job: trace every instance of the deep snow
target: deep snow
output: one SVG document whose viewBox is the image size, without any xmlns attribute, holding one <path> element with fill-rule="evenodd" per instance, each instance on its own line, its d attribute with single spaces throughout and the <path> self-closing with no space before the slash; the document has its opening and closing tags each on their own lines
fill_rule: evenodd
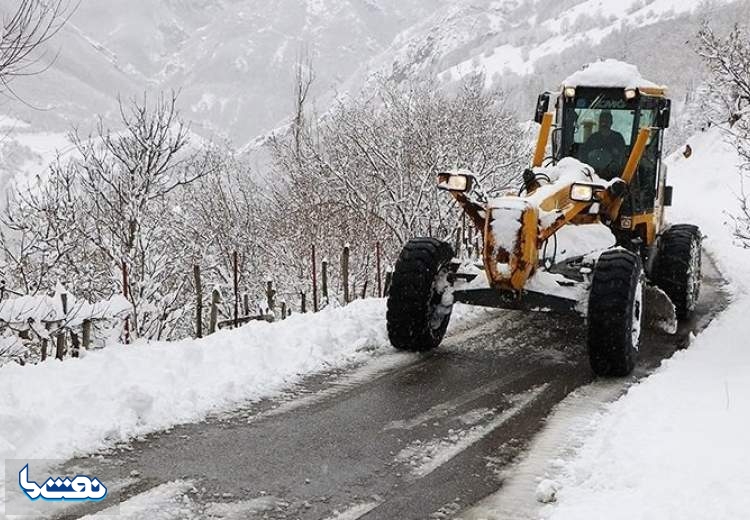
<svg viewBox="0 0 750 520">
<path fill-rule="evenodd" d="M 706 237 L 704 246 L 717 262 L 729 285 L 733 300 L 729 308 L 695 339 L 687 350 L 678 352 L 650 377 L 632 387 L 624 397 L 614 403 L 591 425 L 594 430 L 572 457 L 554 463 L 560 470 L 554 477 L 556 504 L 542 507 L 541 516 L 552 520 L 611 519 L 731 519 L 746 518 L 750 509 L 750 480 L 747 470 L 750 465 L 750 452 L 747 448 L 747 431 L 750 426 L 750 322 L 746 319 L 750 311 L 750 251 L 737 247 L 731 233 L 733 226 L 729 213 L 738 211 L 737 196 L 740 192 L 740 177 L 737 154 L 724 140 L 720 129 L 715 128 L 691 138 L 692 156 L 686 159 L 678 152 L 670 158 L 669 180 L 675 187 L 675 205 L 669 212 L 675 222 L 692 222 L 700 225 Z"/>
</svg>

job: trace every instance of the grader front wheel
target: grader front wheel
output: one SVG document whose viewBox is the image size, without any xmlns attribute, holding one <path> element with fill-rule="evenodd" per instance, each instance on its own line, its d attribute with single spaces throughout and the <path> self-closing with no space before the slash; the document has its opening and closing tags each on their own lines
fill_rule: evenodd
<svg viewBox="0 0 750 520">
<path fill-rule="evenodd" d="M 417 238 L 409 241 L 404 247 L 395 266 L 387 304 L 387 328 L 390 342 L 396 349 L 411 351 L 426 351 L 437 347 L 442 340 L 448 325 L 452 309 L 452 301 L 447 291 L 449 284 L 448 280 L 449 264 L 454 255 L 450 244 L 431 238 Z"/>
</svg>

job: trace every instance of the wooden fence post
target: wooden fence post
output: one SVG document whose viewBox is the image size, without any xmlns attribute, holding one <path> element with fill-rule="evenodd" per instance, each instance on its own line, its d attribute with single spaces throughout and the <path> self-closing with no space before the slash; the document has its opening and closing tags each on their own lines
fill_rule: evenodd
<svg viewBox="0 0 750 520">
<path fill-rule="evenodd" d="M 238 322 L 239 314 L 239 294 L 238 263 L 238 254 L 236 250 L 233 253 L 233 268 L 234 302 L 234 313 L 233 317 L 234 321 L 234 328 L 237 328 L 239 324 Z"/>
<path fill-rule="evenodd" d="M 243 315 L 245 316 L 249 316 L 250 314 L 250 307 L 249 294 L 247 293 L 243 293 Z"/>
<path fill-rule="evenodd" d="M 41 340 L 41 360 L 42 362 L 46 360 L 47 359 L 48 339 L 45 338 Z"/>
<path fill-rule="evenodd" d="M 312 262 L 312 286 L 313 292 L 313 312 L 318 312 L 319 308 L 318 305 L 318 295 L 317 276 L 316 253 L 316 249 L 314 243 L 311 248 Z"/>
<path fill-rule="evenodd" d="M 66 336 L 64 332 L 58 332 L 56 339 L 56 353 L 55 357 L 59 360 L 63 360 L 65 352 Z"/>
<path fill-rule="evenodd" d="M 129 301 L 129 284 L 128 277 L 127 264 L 124 257 L 122 260 L 123 290 L 123 295 L 125 299 Z M 130 337 L 130 313 L 125 317 L 124 330 L 124 343 L 129 345 Z"/>
<path fill-rule="evenodd" d="M 82 324 L 82 342 L 83 348 L 87 350 L 90 348 L 91 340 L 92 320 L 88 319 L 85 319 Z"/>
<path fill-rule="evenodd" d="M 282 320 L 286 319 L 286 303 L 287 302 L 283 301 L 281 303 L 281 318 Z"/>
<path fill-rule="evenodd" d="M 71 348 L 71 357 L 76 358 L 80 358 L 80 340 L 79 335 L 70 330 Z"/>
<path fill-rule="evenodd" d="M 322 302 L 323 306 L 327 306 L 329 302 L 328 285 L 328 260 L 323 258 L 321 267 L 322 289 Z"/>
<path fill-rule="evenodd" d="M 193 267 L 193 271 L 196 294 L 196 314 L 195 316 L 196 338 L 202 338 L 203 334 L 202 323 L 203 295 L 202 290 L 202 286 L 200 272 L 200 266 L 196 263 Z"/>
<path fill-rule="evenodd" d="M 216 330 L 218 318 L 218 307 L 221 301 L 221 295 L 218 289 L 213 289 L 212 293 L 211 302 L 210 313 L 209 330 L 209 334 L 213 334 Z"/>
<path fill-rule="evenodd" d="M 56 348 L 56 359 L 63 360 L 64 356 L 66 353 L 66 330 L 58 330 L 58 334 L 56 340 L 57 343 Z M 67 293 L 60 293 L 63 315 L 60 319 L 62 324 L 66 323 L 66 318 L 68 311 L 68 297 Z"/>
<path fill-rule="evenodd" d="M 307 312 L 306 307 L 306 295 L 304 291 L 300 291 L 301 301 L 301 305 L 300 310 L 301 308 L 301 313 L 305 313 Z"/>
<path fill-rule="evenodd" d="M 382 290 L 381 269 L 381 245 L 378 240 L 376 243 L 376 267 L 377 273 L 376 277 L 377 283 L 377 293 L 376 297 L 380 298 L 383 294 Z"/>
<path fill-rule="evenodd" d="M 343 290 L 344 304 L 345 305 L 350 302 L 349 289 L 349 265 L 350 249 L 349 244 L 346 244 L 343 250 L 341 260 L 341 273 Z"/>
<path fill-rule="evenodd" d="M 267 304 L 269 311 L 270 315 L 275 316 L 275 299 L 276 291 L 273 287 L 273 281 L 269 279 L 266 283 L 266 292 Z"/>
</svg>

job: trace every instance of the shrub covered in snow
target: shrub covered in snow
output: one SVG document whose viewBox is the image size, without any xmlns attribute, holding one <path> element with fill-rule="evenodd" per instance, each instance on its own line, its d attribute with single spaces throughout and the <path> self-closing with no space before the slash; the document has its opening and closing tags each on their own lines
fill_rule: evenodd
<svg viewBox="0 0 750 520">
<path fill-rule="evenodd" d="M 130 303 L 121 295 L 114 295 L 107 299 L 93 303 L 77 298 L 58 285 L 52 294 L 31 295 L 16 297 L 3 297 L 0 301 L 0 366 L 10 361 L 15 361 L 21 364 L 32 363 L 57 355 L 73 355 L 77 357 L 87 348 L 102 346 L 106 340 L 112 339 L 116 340 L 121 328 L 122 318 L 127 315 L 131 308 Z M 59 342 L 60 348 L 59 353 L 57 346 Z"/>
</svg>

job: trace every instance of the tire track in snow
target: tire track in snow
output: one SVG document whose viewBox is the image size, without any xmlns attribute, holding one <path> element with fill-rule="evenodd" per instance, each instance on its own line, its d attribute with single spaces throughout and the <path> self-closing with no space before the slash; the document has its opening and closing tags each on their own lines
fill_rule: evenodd
<svg viewBox="0 0 750 520">
<path fill-rule="evenodd" d="M 292 395 L 290 399 L 269 410 L 251 416 L 246 420 L 249 424 L 311 406 L 349 391 L 353 388 L 365 383 L 374 381 L 397 370 L 410 368 L 422 364 L 425 360 L 417 359 L 406 353 L 393 353 L 380 356 L 355 369 L 352 373 L 342 375 L 324 389 L 305 395 Z"/>
<path fill-rule="evenodd" d="M 489 384 L 478 387 L 454 399 L 435 405 L 426 411 L 411 418 L 392 421 L 385 426 L 384 430 L 391 430 L 400 429 L 409 430 L 419 425 L 445 417 L 458 408 L 472 402 L 498 390 L 503 387 L 523 378 L 528 376 L 532 371 L 519 372 L 519 371 L 496 380 Z"/>
<path fill-rule="evenodd" d="M 438 440 L 426 443 L 415 442 L 405 448 L 396 455 L 396 461 L 410 463 L 413 467 L 411 471 L 412 478 L 421 478 L 428 475 L 479 441 L 517 415 L 541 396 L 548 387 L 550 383 L 545 383 L 520 394 L 512 395 L 507 399 L 511 407 L 503 411 L 488 422 Z"/>
</svg>

